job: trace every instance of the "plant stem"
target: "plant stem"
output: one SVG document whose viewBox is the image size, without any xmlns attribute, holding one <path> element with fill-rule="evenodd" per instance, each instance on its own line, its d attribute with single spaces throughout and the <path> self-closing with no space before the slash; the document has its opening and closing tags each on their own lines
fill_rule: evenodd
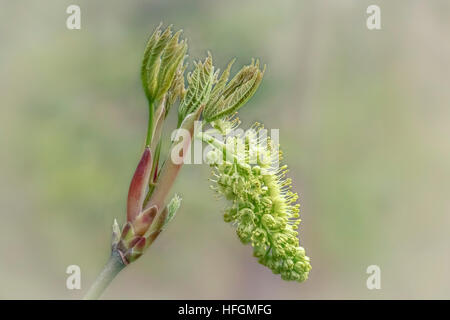
<svg viewBox="0 0 450 320">
<path fill-rule="evenodd" d="M 108 261 L 99 275 L 83 299 L 86 300 L 94 300 L 98 299 L 110 283 L 121 270 L 126 266 L 123 262 L 120 256 L 117 252 L 113 251 Z"/>
<path fill-rule="evenodd" d="M 149 101 L 149 111 L 148 126 L 147 131 L 146 146 L 150 146 L 151 142 L 152 142 L 153 126 L 153 120 L 154 110 L 153 101 Z"/>
</svg>

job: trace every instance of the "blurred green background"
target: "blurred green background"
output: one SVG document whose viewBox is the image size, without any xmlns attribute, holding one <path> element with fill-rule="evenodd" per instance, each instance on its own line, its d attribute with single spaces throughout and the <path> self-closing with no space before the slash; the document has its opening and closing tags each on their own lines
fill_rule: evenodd
<svg viewBox="0 0 450 320">
<path fill-rule="evenodd" d="M 203 58 L 210 49 L 218 67 L 223 68 L 232 57 L 238 58 L 233 70 L 257 57 L 268 66 L 262 86 L 240 115 L 246 124 L 258 120 L 270 128 L 280 128 L 280 142 L 302 205 L 301 241 L 312 261 L 313 269 L 307 283 L 287 283 L 256 262 L 250 247 L 241 245 L 232 227 L 222 221 L 223 200 L 216 200 L 208 185 L 209 167 L 194 165 L 184 167 L 174 189 L 183 197 L 182 207 L 171 225 L 142 258 L 122 272 L 107 291 L 103 298 L 170 299 L 249 299 L 450 298 L 450 150 L 449 145 L 450 87 L 450 1 L 330 1 L 263 0 L 240 1 L 84 1 L 0 1 L 0 298 L 74 299 L 82 297 L 109 256 L 111 224 L 115 217 L 124 222 L 126 193 L 144 141 L 147 113 L 146 102 L 139 79 L 140 61 L 147 37 L 161 21 L 182 29 L 189 40 L 189 58 Z M 371 3 L 381 6 L 382 30 L 370 32 L 366 27 L 366 9 Z M 66 266 L 74 264 L 82 267 L 82 290 L 66 290 Z M 66 29 L 66 7 L 72 3 L 81 6 L 81 30 Z M 375 264 L 381 267 L 381 290 L 366 289 L 366 267 Z"/>
</svg>

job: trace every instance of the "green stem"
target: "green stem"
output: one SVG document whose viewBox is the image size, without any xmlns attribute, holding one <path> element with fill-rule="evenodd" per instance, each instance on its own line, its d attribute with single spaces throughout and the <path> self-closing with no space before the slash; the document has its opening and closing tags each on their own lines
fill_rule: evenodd
<svg viewBox="0 0 450 320">
<path fill-rule="evenodd" d="M 117 252 L 113 251 L 108 261 L 99 275 L 83 299 L 86 300 L 94 300 L 98 299 L 116 276 L 126 265 L 123 262 L 120 256 Z"/>
<path fill-rule="evenodd" d="M 154 112 L 153 101 L 149 101 L 149 111 L 148 126 L 147 131 L 146 146 L 150 146 L 152 140 L 153 128 L 153 118 Z"/>
</svg>

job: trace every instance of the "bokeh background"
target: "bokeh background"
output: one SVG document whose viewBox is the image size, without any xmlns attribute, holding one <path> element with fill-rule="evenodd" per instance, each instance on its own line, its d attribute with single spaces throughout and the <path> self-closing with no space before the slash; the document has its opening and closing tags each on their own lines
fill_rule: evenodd
<svg viewBox="0 0 450 320">
<path fill-rule="evenodd" d="M 280 128 L 280 140 L 296 191 L 300 192 L 302 208 L 301 241 L 314 266 L 307 283 L 286 283 L 254 260 L 251 247 L 241 245 L 232 227 L 222 221 L 223 200 L 216 200 L 208 185 L 209 167 L 194 165 L 184 167 L 174 189 L 183 197 L 182 207 L 173 222 L 143 257 L 120 274 L 103 297 L 110 299 L 313 299 L 349 299 L 450 298 L 450 147 L 449 143 L 450 89 L 450 1 L 363 1 L 234 0 L 222 1 L 86 1 L 12 1 L 0 0 L 0 299 L 76 299 L 82 297 L 109 256 L 111 223 L 115 217 L 124 222 L 127 189 L 141 150 L 146 128 L 147 107 L 139 78 L 140 61 L 147 37 L 161 21 L 183 30 L 190 43 L 189 58 L 203 58 L 210 49 L 218 67 L 223 68 L 232 57 L 238 58 L 234 70 L 258 56 L 269 67 L 259 91 L 240 114 L 245 123 L 260 121 L 270 128 Z M 370 32 L 366 27 L 366 9 L 371 3 L 381 6 L 382 30 Z M 82 290 L 66 290 L 67 265 L 80 265 L 82 273 Z M 66 29 L 66 7 L 72 3 L 81 6 L 81 30 Z M 366 289 L 366 268 L 373 264 L 381 267 L 381 290 Z"/>
</svg>

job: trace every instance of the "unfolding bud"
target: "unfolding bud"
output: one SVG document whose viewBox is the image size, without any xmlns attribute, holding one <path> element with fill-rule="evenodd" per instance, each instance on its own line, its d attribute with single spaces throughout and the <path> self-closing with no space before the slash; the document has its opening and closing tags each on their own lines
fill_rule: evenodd
<svg viewBox="0 0 450 320">
<path fill-rule="evenodd" d="M 152 158 L 150 148 L 146 147 L 139 163 L 137 167 L 129 187 L 128 197 L 127 204 L 127 221 L 133 221 L 138 214 L 142 211 L 142 209 L 145 197 L 145 193 L 147 188 L 151 172 L 152 166 Z"/>
<path fill-rule="evenodd" d="M 200 106 L 205 105 L 208 100 L 217 75 L 214 72 L 214 67 L 212 63 L 212 57 L 208 52 L 208 57 L 202 62 L 200 61 L 195 64 L 195 68 L 193 72 L 188 74 L 188 88 L 186 94 L 180 104 L 178 114 L 179 126 L 186 116 L 197 111 Z"/>
<path fill-rule="evenodd" d="M 180 30 L 173 35 L 170 26 L 162 33 L 160 24 L 148 41 L 144 54 L 141 70 L 141 76 L 142 82 L 147 98 L 151 101 L 160 100 L 172 85 L 176 75 L 183 63 L 187 49 L 187 44 L 185 40 L 178 41 L 182 31 Z"/>
<path fill-rule="evenodd" d="M 263 70 L 259 70 L 259 60 L 254 61 L 253 59 L 250 65 L 244 67 L 236 74 L 234 78 L 227 83 L 231 67 L 234 61 L 233 59 L 229 64 L 215 85 L 205 107 L 204 114 L 204 119 L 209 122 L 225 117 L 232 114 L 240 108 L 253 96 L 260 84 L 264 74 L 265 66 Z"/>
</svg>

